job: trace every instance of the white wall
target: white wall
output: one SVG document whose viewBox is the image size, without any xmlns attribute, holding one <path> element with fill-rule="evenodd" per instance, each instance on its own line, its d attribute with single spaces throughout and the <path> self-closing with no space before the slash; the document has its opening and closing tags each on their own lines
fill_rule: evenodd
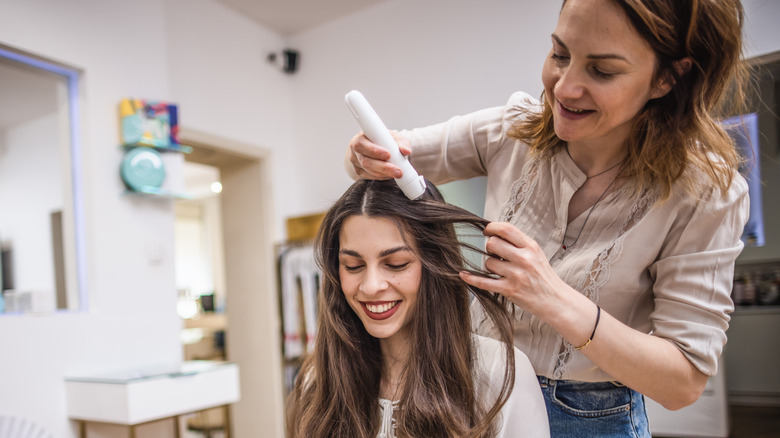
<svg viewBox="0 0 780 438">
<path fill-rule="evenodd" d="M 745 11 L 745 27 L 746 31 L 744 48 L 745 52 L 745 57 L 748 58 L 772 52 L 780 49 L 780 30 L 777 25 L 777 18 L 780 13 L 780 4 L 774 0 L 741 0 Z"/>
<path fill-rule="evenodd" d="M 302 204 L 310 211 L 324 210 L 351 182 L 343 171 L 344 149 L 349 140 L 359 129 L 344 105 L 344 95 L 352 89 L 360 89 L 390 129 L 400 129 L 438 122 L 455 115 L 505 103 L 512 91 L 523 90 L 537 96 L 541 93 L 541 66 L 550 46 L 550 38 L 560 6 L 558 2 L 490 0 L 479 2 L 464 0 L 396 0 L 383 3 L 292 38 L 290 45 L 301 51 L 301 67 L 294 80 L 296 143 L 301 149 L 299 164 L 302 178 Z"/>
<path fill-rule="evenodd" d="M 280 241 L 284 235 L 284 219 L 301 210 L 298 194 L 302 187 L 295 144 L 291 95 L 294 78 L 266 62 L 266 54 L 285 48 L 281 37 L 211 0 L 167 0 L 167 37 L 171 98 L 180 105 L 180 117 L 182 125 L 272 151 L 271 160 L 275 217 L 275 234 Z"/>
</svg>

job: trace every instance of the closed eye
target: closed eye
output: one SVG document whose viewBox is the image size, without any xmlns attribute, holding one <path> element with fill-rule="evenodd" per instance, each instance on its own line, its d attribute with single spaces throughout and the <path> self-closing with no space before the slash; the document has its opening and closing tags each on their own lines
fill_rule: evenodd
<svg viewBox="0 0 780 438">
<path fill-rule="evenodd" d="M 560 55 L 557 54 L 553 52 L 550 56 L 554 61 L 560 62 L 564 61 L 568 59 L 568 57 Z"/>
<path fill-rule="evenodd" d="M 351 265 L 342 264 L 342 265 L 347 272 L 357 272 L 363 268 L 365 266 L 361 264 L 355 265 L 349 266 Z"/>
<path fill-rule="evenodd" d="M 614 77 L 616 75 L 613 73 L 608 73 L 604 72 L 599 69 L 594 67 L 593 72 L 595 76 L 601 79 L 610 79 Z"/>
<path fill-rule="evenodd" d="M 399 264 L 387 264 L 388 268 L 389 268 L 392 270 L 402 270 L 409 266 L 410 262 L 405 262 L 407 263 Z"/>
</svg>

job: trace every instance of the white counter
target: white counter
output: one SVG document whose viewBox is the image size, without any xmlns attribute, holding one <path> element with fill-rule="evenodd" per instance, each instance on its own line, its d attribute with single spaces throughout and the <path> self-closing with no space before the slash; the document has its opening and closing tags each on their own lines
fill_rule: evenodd
<svg viewBox="0 0 780 438">
<path fill-rule="evenodd" d="M 238 365 L 227 362 L 204 361 L 187 361 L 176 367 L 160 367 L 156 369 L 138 370 L 130 370 L 100 375 L 66 377 L 66 385 L 68 412 L 70 418 L 78 420 L 119 424 L 130 426 L 233 403 L 240 399 Z"/>
</svg>

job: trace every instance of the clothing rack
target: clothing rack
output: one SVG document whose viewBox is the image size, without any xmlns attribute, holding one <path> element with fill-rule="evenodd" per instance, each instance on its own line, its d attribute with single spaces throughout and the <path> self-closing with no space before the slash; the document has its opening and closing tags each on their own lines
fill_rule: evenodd
<svg viewBox="0 0 780 438">
<path fill-rule="evenodd" d="M 278 272 L 278 288 L 280 312 L 282 325 L 282 354 L 284 361 L 283 366 L 285 395 L 289 393 L 292 389 L 304 355 L 312 350 L 316 333 L 317 298 L 320 284 L 321 273 L 314 260 L 313 241 L 290 241 L 276 246 L 276 253 Z"/>
</svg>

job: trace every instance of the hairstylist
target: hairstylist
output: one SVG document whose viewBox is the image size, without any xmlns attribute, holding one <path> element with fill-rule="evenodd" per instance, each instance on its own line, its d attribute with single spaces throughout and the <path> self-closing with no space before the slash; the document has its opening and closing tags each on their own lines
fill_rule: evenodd
<svg viewBox="0 0 780 438">
<path fill-rule="evenodd" d="M 642 394 L 670 409 L 679 409 L 699 399 L 709 375 L 715 375 L 733 305 L 730 296 L 734 262 L 742 247 L 739 239 L 748 214 L 747 184 L 737 172 L 739 158 L 733 143 L 714 118 L 730 86 L 744 75 L 741 53 L 743 10 L 738 0 L 567 0 L 563 4 L 542 74 L 544 89 L 541 103 L 521 92 L 512 95 L 506 105 L 458 117 L 437 125 L 402 132 L 396 137 L 416 168 L 436 184 L 487 174 L 486 217 L 495 221 L 486 228 L 487 269 L 498 275 L 494 280 L 461 274 L 473 286 L 500 293 L 516 304 L 515 345 L 529 356 L 545 395 L 552 436 L 650 436 Z M 360 178 L 395 178 L 399 169 L 386 162 L 388 153 L 357 134 L 347 150 L 348 171 Z M 492 327 L 476 304 L 472 310 L 479 334 L 492 336 Z"/>
</svg>

